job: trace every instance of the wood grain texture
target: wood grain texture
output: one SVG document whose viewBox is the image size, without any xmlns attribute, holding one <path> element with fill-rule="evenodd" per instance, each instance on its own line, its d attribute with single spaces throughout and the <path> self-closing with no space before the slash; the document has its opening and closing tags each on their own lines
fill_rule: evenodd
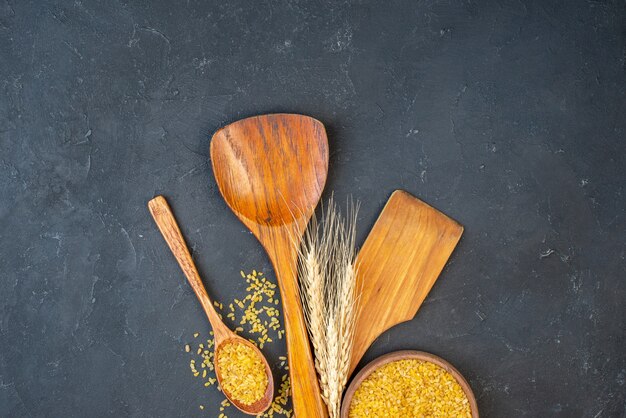
<svg viewBox="0 0 626 418">
<path fill-rule="evenodd" d="M 431 362 L 439 366 L 452 375 L 459 384 L 468 399 L 472 418 L 479 418 L 477 403 L 475 396 L 469 384 L 458 370 L 451 364 L 447 361 L 433 354 L 420 351 L 405 350 L 389 353 L 379 357 L 367 364 L 355 377 L 347 389 L 343 400 L 341 412 L 341 418 L 348 418 L 351 401 L 356 391 L 364 380 L 375 371 L 381 367 L 391 362 L 409 359 L 413 359 Z"/>
<path fill-rule="evenodd" d="M 246 405 L 240 402 L 225 391 L 223 392 L 233 404 L 243 412 L 252 415 L 256 415 L 268 409 L 273 399 L 274 383 L 271 370 L 264 355 L 255 345 L 231 331 L 221 320 L 213 305 L 203 284 L 189 251 L 182 234 L 169 205 L 163 196 L 158 196 L 149 201 L 148 206 L 154 220 L 200 302 L 208 318 L 214 333 L 215 349 L 214 363 L 217 379 L 221 382 L 221 375 L 219 365 L 217 361 L 219 350 L 227 343 L 234 343 L 243 344 L 252 348 L 263 361 L 268 379 L 268 385 L 262 398 L 250 405 Z"/>
<path fill-rule="evenodd" d="M 463 227 L 455 221 L 418 199 L 403 191 L 398 190 L 393 193 L 368 236 L 357 257 L 357 288 L 361 289 L 354 344 L 351 359 L 350 374 L 354 370 L 365 352 L 376 338 L 394 325 L 412 319 L 435 282 L 462 235 Z"/>
<path fill-rule="evenodd" d="M 300 301 L 295 265 L 297 256 L 293 242 L 298 242 L 320 198 L 326 179 L 328 167 L 328 145 L 324 126 L 317 120 L 302 115 L 276 114 L 252 117 L 231 124 L 214 133 L 211 143 L 211 161 L 218 187 L 228 205 L 238 217 L 253 233 L 265 249 L 273 264 L 282 298 L 294 412 L 298 417 L 327 417 L 326 408 L 322 400 Z"/>
</svg>

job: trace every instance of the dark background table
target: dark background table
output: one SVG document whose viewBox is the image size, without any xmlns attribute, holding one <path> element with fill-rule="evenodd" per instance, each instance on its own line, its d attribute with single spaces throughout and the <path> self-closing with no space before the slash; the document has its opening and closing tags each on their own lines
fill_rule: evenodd
<svg viewBox="0 0 626 418">
<path fill-rule="evenodd" d="M 209 331 L 200 308 L 149 216 L 145 203 L 157 193 L 169 198 L 212 295 L 225 301 L 244 294 L 239 269 L 272 271 L 260 246 L 228 210 L 212 177 L 208 153 L 209 136 L 222 125 L 250 115 L 291 111 L 315 116 L 326 125 L 332 154 L 327 188 L 342 200 L 349 194 L 362 201 L 358 242 L 362 241 L 392 190 L 403 188 L 459 221 L 467 228 L 458 248 L 415 319 L 391 330 L 374 344 L 364 361 L 397 349 L 421 349 L 441 355 L 457 366 L 471 382 L 484 417 L 625 417 L 625 313 L 626 17 L 624 1 L 366 2 L 79 1 L 55 2 L 0 0 L 0 417 L 215 416 L 221 395 L 205 388 L 190 374 L 183 346 L 194 331 Z M 276 343 L 266 352 L 274 364 L 285 347 Z"/>
</svg>

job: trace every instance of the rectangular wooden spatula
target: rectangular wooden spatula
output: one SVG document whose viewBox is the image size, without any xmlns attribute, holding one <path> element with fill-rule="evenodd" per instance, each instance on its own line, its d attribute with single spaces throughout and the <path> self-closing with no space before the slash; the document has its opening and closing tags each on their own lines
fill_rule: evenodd
<svg viewBox="0 0 626 418">
<path fill-rule="evenodd" d="M 350 370 L 350 374 L 354 370 L 365 352 L 376 338 L 388 329 L 397 324 L 412 319 L 435 282 L 462 235 L 463 227 L 452 219 L 404 191 L 397 190 L 391 196 L 358 254 L 356 262 L 358 267 L 357 284 L 361 291 Z"/>
</svg>

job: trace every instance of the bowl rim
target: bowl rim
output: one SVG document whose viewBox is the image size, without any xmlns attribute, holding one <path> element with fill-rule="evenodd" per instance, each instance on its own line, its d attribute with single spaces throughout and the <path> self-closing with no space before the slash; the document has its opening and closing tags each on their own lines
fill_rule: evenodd
<svg viewBox="0 0 626 418">
<path fill-rule="evenodd" d="M 354 394 L 363 381 L 372 373 L 379 368 L 389 363 L 401 360 L 414 359 L 431 362 L 441 367 L 452 375 L 461 387 L 468 399 L 472 418 L 479 418 L 477 403 L 473 392 L 469 384 L 458 370 L 450 363 L 442 358 L 431 353 L 413 350 L 400 350 L 380 356 L 368 363 L 352 380 L 345 393 L 342 404 L 341 411 L 341 418 L 349 418 L 349 408 Z"/>
</svg>

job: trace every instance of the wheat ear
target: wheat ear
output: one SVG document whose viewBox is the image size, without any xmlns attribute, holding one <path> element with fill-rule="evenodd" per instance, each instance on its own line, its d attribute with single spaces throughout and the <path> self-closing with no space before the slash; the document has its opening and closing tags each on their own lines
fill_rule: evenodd
<svg viewBox="0 0 626 418">
<path fill-rule="evenodd" d="M 297 245 L 299 254 L 298 263 L 298 276 L 300 281 L 301 297 L 307 325 L 315 356 L 315 364 L 319 379 L 323 399 L 328 407 L 330 418 L 339 418 L 341 397 L 347 381 L 354 334 L 357 297 L 355 264 L 355 228 L 358 206 L 348 202 L 348 216 L 344 217 L 339 213 L 332 197 L 323 209 L 320 223 L 314 216 L 303 236 L 302 242 Z"/>
</svg>

